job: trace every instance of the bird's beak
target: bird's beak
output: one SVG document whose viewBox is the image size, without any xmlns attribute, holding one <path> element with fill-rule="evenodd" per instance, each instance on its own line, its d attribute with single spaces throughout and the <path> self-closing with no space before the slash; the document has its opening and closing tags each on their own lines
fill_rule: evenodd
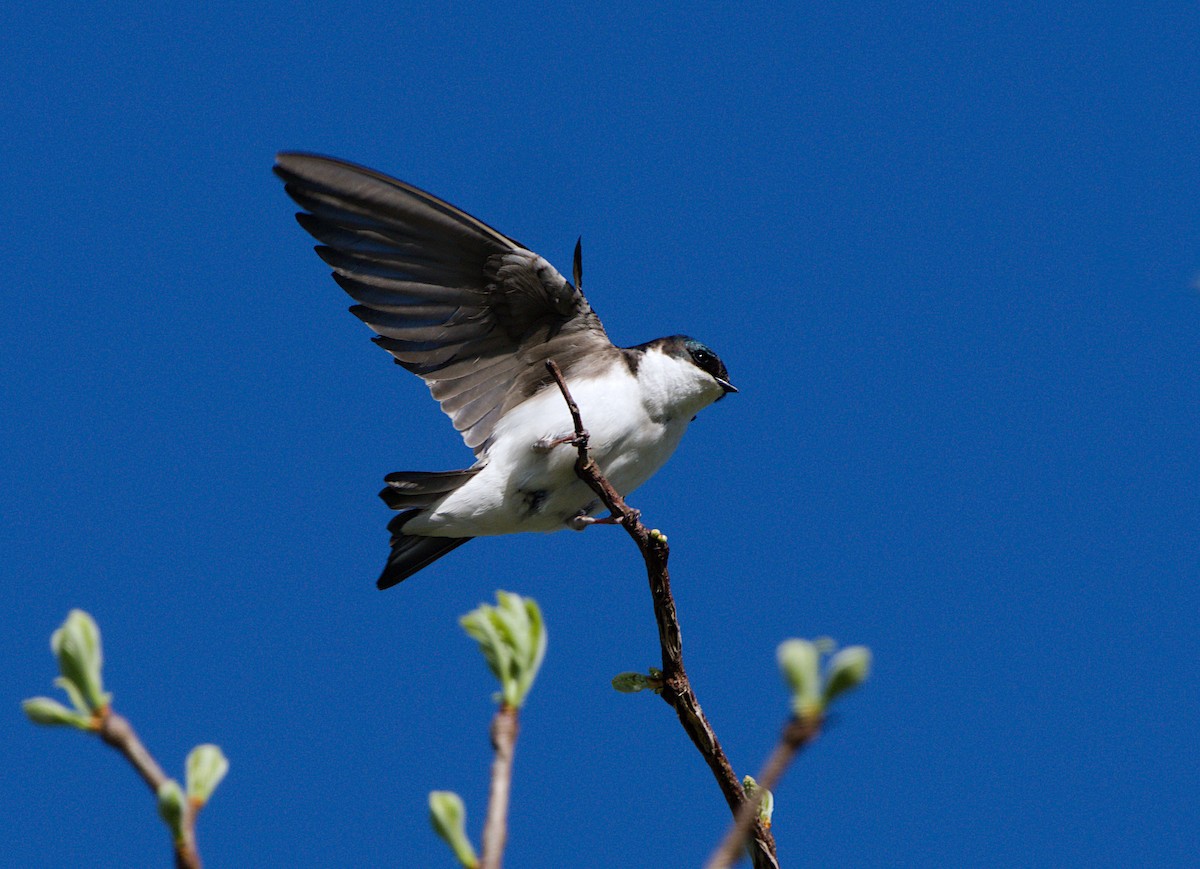
<svg viewBox="0 0 1200 869">
<path fill-rule="evenodd" d="M 740 391 L 728 381 L 720 378 L 714 378 L 725 393 L 723 394 L 736 393 Z"/>
</svg>

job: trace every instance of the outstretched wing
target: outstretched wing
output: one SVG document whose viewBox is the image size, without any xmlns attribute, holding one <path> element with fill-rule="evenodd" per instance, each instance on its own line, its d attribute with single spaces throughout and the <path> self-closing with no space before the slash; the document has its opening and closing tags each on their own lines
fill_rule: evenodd
<svg viewBox="0 0 1200 869">
<path fill-rule="evenodd" d="M 486 449 L 498 418 L 550 381 L 543 362 L 552 357 L 565 369 L 583 355 L 618 353 L 582 293 L 544 259 L 462 211 L 410 185 L 368 169 L 331 158 L 301 153 L 279 153 L 274 170 L 284 181 L 286 191 L 304 211 L 296 216 L 300 224 L 321 243 L 315 251 L 332 267 L 334 280 L 359 303 L 350 309 L 378 334 L 374 341 L 393 355 L 399 364 L 422 377 L 469 447 L 479 454 Z"/>
</svg>

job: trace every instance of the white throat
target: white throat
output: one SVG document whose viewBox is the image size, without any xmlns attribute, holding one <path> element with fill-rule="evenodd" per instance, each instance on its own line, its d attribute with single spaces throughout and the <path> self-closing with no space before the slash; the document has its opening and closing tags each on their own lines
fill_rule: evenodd
<svg viewBox="0 0 1200 869">
<path fill-rule="evenodd" d="M 725 392 L 713 377 L 688 360 L 669 355 L 656 348 L 652 348 L 643 353 L 636 374 L 644 405 L 651 418 L 657 421 L 671 421 L 678 418 L 688 421 L 701 410 L 721 397 Z"/>
</svg>

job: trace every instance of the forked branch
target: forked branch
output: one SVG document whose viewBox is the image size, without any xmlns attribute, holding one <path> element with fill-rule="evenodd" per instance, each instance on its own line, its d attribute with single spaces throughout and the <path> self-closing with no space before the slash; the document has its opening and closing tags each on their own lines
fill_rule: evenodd
<svg viewBox="0 0 1200 869">
<path fill-rule="evenodd" d="M 97 731 L 102 741 L 122 754 L 156 796 L 169 779 L 160 766 L 143 744 L 127 719 L 106 708 L 99 714 Z M 174 856 L 176 869 L 201 869 L 201 860 L 195 844 L 195 820 L 199 806 L 188 801 L 183 804 L 180 822 L 180 837 L 174 844 Z"/>
<path fill-rule="evenodd" d="M 759 814 L 759 808 L 765 795 L 773 791 L 797 753 L 810 743 L 820 732 L 823 721 L 820 715 L 807 718 L 795 716 L 789 720 L 782 733 L 779 742 L 764 766 L 757 779 L 753 797 L 746 800 L 736 814 L 734 823 L 706 865 L 704 869 L 727 869 L 735 864 L 747 835 L 755 824 Z"/>
</svg>

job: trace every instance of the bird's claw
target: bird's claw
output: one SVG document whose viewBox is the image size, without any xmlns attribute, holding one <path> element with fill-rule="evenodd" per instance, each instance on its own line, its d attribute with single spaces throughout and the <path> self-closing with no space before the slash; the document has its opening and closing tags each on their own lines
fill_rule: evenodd
<svg viewBox="0 0 1200 869">
<path fill-rule="evenodd" d="M 570 445 L 576 448 L 587 448 L 589 441 L 589 434 L 584 430 L 582 433 L 572 433 L 568 435 L 556 438 L 543 438 L 533 443 L 533 451 L 540 453 L 548 453 L 556 447 L 562 445 Z"/>
<path fill-rule="evenodd" d="M 628 513 L 624 516 L 619 516 L 615 514 L 600 518 L 589 516 L 585 512 L 572 517 L 566 523 L 571 530 L 581 531 L 592 525 L 602 525 L 633 524 L 640 520 L 641 511 L 630 508 Z"/>
</svg>

